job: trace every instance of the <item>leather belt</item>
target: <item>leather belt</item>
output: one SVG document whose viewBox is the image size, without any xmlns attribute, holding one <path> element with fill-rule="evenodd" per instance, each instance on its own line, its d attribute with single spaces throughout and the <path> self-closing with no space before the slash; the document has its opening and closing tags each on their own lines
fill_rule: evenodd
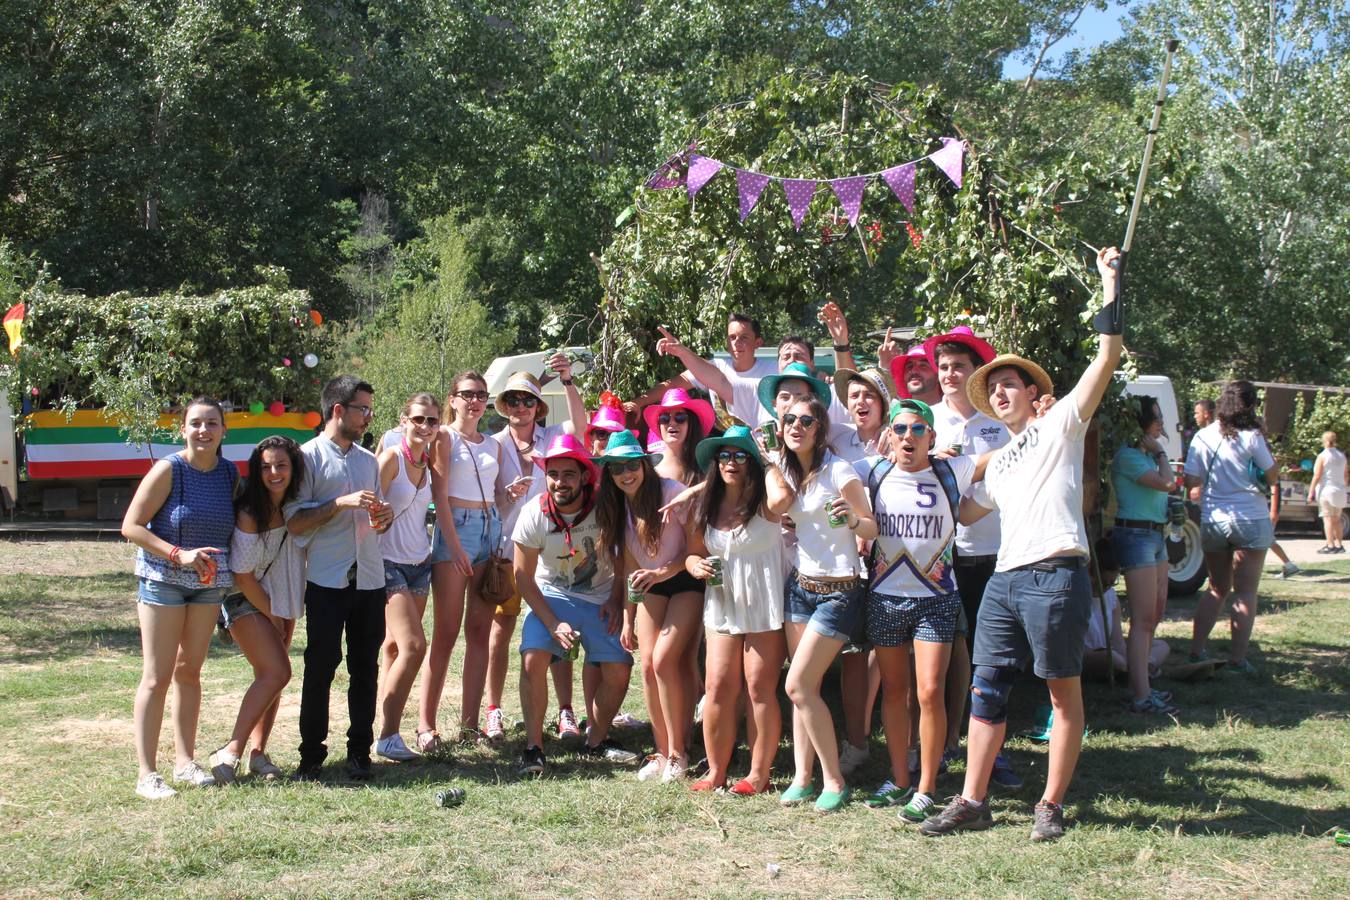
<svg viewBox="0 0 1350 900">
<path fill-rule="evenodd" d="M 1060 568 L 1069 568 L 1076 569 L 1082 567 L 1085 561 L 1083 557 L 1073 556 L 1061 556 L 1049 558 L 1014 568 L 1017 570 L 1029 570 L 1047 572 L 1053 572 Z"/>
<path fill-rule="evenodd" d="M 1163 523 L 1154 522 L 1149 520 L 1140 520 L 1115 518 L 1115 527 L 1122 527 L 1161 532 L 1165 529 Z"/>
<path fill-rule="evenodd" d="M 858 575 L 839 578 L 811 578 L 795 572 L 796 580 L 799 586 L 808 591 L 818 594 L 828 594 L 845 592 L 859 588 L 863 585 L 863 581 Z"/>
<path fill-rule="evenodd" d="M 996 563 L 997 559 L 997 554 L 979 555 L 963 555 L 958 551 L 953 558 L 953 565 L 958 567 L 986 565 Z"/>
</svg>

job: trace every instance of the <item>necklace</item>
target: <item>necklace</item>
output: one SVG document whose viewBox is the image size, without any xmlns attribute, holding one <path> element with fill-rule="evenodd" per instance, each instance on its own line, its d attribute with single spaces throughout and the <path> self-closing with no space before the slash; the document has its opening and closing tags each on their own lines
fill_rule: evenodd
<svg viewBox="0 0 1350 900">
<path fill-rule="evenodd" d="M 401 440 L 401 451 L 406 461 L 411 465 L 417 468 L 424 468 L 427 464 L 429 460 L 429 454 L 424 446 L 420 460 L 413 460 L 410 447 L 405 436 Z"/>
</svg>

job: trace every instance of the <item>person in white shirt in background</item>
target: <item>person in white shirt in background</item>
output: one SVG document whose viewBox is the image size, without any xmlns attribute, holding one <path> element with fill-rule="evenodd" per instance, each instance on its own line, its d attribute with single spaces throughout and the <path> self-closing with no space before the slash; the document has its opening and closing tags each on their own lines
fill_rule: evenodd
<svg viewBox="0 0 1350 900">
<path fill-rule="evenodd" d="M 1346 454 L 1336 447 L 1337 433 L 1328 430 L 1322 436 L 1323 449 L 1316 459 L 1307 498 L 1310 505 L 1316 499 L 1323 522 L 1326 543 L 1319 553 L 1343 553 L 1342 510 L 1347 504 L 1346 472 L 1347 460 Z"/>
<path fill-rule="evenodd" d="M 657 403 L 670 388 L 698 389 L 717 395 L 730 415 L 751 427 L 758 421 L 759 412 L 756 392 L 760 378 L 777 373 L 778 367 L 773 359 L 758 359 L 754 353 L 763 345 L 759 321 L 740 313 L 731 313 L 727 323 L 727 348 L 731 360 L 715 357 L 711 361 L 697 356 L 664 327 L 658 329 L 663 336 L 657 345 L 658 354 L 675 356 L 687 369 L 671 380 L 658 384 L 636 401 L 639 409 Z"/>
</svg>

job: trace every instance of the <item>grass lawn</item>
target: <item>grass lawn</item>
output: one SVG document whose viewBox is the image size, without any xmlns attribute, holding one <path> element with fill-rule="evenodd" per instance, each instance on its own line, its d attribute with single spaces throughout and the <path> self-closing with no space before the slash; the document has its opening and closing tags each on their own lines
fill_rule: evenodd
<svg viewBox="0 0 1350 900">
<path fill-rule="evenodd" d="M 834 817 L 780 808 L 774 795 L 745 800 L 635 782 L 632 770 L 583 761 L 552 743 L 548 776 L 527 782 L 514 775 L 519 736 L 500 749 L 464 747 L 458 765 L 380 765 L 370 787 L 340 783 L 346 705 L 335 691 L 330 785 L 241 783 L 228 789 L 190 790 L 166 803 L 135 798 L 130 706 L 140 667 L 130 548 L 114 542 L 0 543 L 0 892 L 9 897 L 92 894 L 199 896 L 653 895 L 932 896 L 1350 896 L 1350 849 L 1337 848 L 1325 831 L 1350 819 L 1350 562 L 1318 562 L 1297 580 L 1264 582 L 1253 657 L 1261 675 L 1170 685 L 1183 712 L 1179 723 L 1141 720 L 1123 711 L 1123 687 L 1088 686 L 1090 730 L 1067 810 L 1074 826 L 1057 846 L 1029 843 L 1030 812 L 1044 780 L 1045 748 L 1018 738 L 1009 746 L 1026 788 L 994 797 L 995 831 L 932 840 L 859 802 Z M 215 644 L 205 669 L 198 761 L 225 741 L 251 671 L 237 650 Z M 293 652 L 295 671 L 274 737 L 273 758 L 286 769 L 295 765 L 303 626 Z M 1023 729 L 1047 694 L 1029 678 L 1014 691 L 1010 725 Z M 1173 602 L 1161 633 L 1183 654 L 1193 601 Z M 855 782 L 868 790 L 885 778 L 882 738 L 876 735 L 872 763 Z M 438 809 L 431 794 L 446 783 L 467 788 L 468 800 L 458 809 Z M 443 710 L 443 731 L 458 705 L 457 652 Z M 782 787 L 792 768 L 786 741 L 774 769 Z M 646 718 L 636 679 L 625 709 Z M 160 768 L 167 775 L 172 756 L 167 719 Z M 939 785 L 944 795 L 959 791 L 959 773 Z M 650 736 L 632 732 L 624 736 L 637 750 Z M 508 717 L 517 716 L 512 674 Z"/>
</svg>

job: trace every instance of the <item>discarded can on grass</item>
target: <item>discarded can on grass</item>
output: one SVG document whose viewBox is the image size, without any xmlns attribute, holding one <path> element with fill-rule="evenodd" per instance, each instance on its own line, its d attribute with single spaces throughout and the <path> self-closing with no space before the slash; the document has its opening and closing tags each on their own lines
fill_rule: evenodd
<svg viewBox="0 0 1350 900">
<path fill-rule="evenodd" d="M 1334 833 L 1334 841 L 1337 846 L 1342 847 L 1350 847 L 1350 830 L 1342 828 L 1337 828 Z"/>
<path fill-rule="evenodd" d="M 723 561 L 721 557 L 717 556 L 708 556 L 707 561 L 712 568 L 713 572 L 706 581 L 707 586 L 712 587 L 719 587 L 723 585 Z"/>
<path fill-rule="evenodd" d="M 466 800 L 466 791 L 461 788 L 449 788 L 440 790 L 435 793 L 435 802 L 438 807 L 443 808 L 452 808 L 460 805 Z"/>
</svg>

